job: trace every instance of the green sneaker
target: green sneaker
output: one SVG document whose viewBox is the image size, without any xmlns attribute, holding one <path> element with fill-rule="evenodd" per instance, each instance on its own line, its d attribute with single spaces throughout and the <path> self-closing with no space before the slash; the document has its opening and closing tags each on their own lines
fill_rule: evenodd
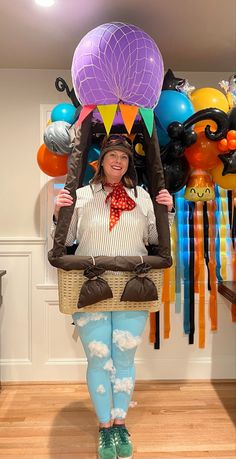
<svg viewBox="0 0 236 459">
<path fill-rule="evenodd" d="M 115 445 L 112 433 L 111 428 L 102 428 L 99 430 L 98 451 L 98 458 L 101 459 L 115 459 L 117 458 Z"/>
<path fill-rule="evenodd" d="M 130 435 L 124 424 L 120 424 L 122 425 L 113 425 L 112 430 L 112 434 L 114 439 L 117 456 L 117 459 L 132 459 L 133 449 L 132 443 L 129 439 Z"/>
</svg>

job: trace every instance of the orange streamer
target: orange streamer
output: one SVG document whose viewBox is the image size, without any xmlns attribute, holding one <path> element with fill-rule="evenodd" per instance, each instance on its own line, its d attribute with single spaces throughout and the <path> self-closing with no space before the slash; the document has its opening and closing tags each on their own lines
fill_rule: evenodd
<svg viewBox="0 0 236 459">
<path fill-rule="evenodd" d="M 149 338 L 150 343 L 155 343 L 156 329 L 156 321 L 155 312 L 151 312 L 149 318 L 150 325 Z"/>
<path fill-rule="evenodd" d="M 234 247 L 234 249 L 232 245 L 232 279 L 234 281 L 236 281 L 236 247 Z M 236 304 L 232 303 L 231 306 L 231 312 L 232 322 L 236 322 Z M 234 199 L 236 196 L 236 192 L 235 190 L 232 194 L 233 199 L 232 202 L 232 216 L 234 212 Z"/>
<path fill-rule="evenodd" d="M 163 282 L 162 297 L 162 301 L 164 304 L 164 339 L 168 339 L 170 335 L 170 268 L 164 270 Z"/>
<path fill-rule="evenodd" d="M 236 322 L 236 304 L 232 303 L 231 306 L 231 312 L 232 322 Z"/>
<path fill-rule="evenodd" d="M 205 287 L 204 264 L 204 247 L 203 214 L 203 202 L 197 202 L 197 218 L 198 238 L 198 243 L 199 251 L 198 249 L 199 267 L 199 348 L 205 348 Z"/>
<path fill-rule="evenodd" d="M 216 205 L 215 201 L 209 201 L 207 204 L 208 208 L 209 228 L 209 236 L 210 258 L 209 263 L 210 283 L 211 287 L 209 299 L 209 312 L 211 323 L 211 330 L 213 331 L 217 330 L 217 299 L 216 276 L 216 271 L 215 248 L 215 215 Z"/>
<path fill-rule="evenodd" d="M 200 270 L 199 261 L 199 248 L 200 250 L 199 243 L 199 235 L 198 216 L 198 211 L 197 202 L 194 209 L 194 245 L 195 249 L 194 258 L 194 291 L 195 293 L 199 293 L 199 274 Z"/>
</svg>

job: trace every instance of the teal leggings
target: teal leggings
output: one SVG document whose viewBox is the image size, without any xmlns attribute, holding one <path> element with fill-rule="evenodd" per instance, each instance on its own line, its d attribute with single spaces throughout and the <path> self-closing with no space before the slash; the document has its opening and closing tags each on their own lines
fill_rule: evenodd
<svg viewBox="0 0 236 459">
<path fill-rule="evenodd" d="M 144 329 L 148 315 L 148 311 L 116 311 L 114 312 L 94 312 L 90 313 L 80 312 L 73 313 L 73 320 L 76 327 L 85 351 L 88 363 L 87 372 L 87 382 L 89 391 L 99 422 L 104 423 L 108 422 L 112 419 L 125 419 L 134 388 L 135 378 L 134 357 L 138 345 L 141 341 L 141 335 Z"/>
</svg>

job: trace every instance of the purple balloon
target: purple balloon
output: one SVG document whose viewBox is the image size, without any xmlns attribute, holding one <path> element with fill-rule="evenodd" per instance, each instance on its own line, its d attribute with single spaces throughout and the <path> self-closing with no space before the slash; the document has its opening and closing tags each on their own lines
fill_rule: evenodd
<svg viewBox="0 0 236 459">
<path fill-rule="evenodd" d="M 161 92 L 164 75 L 163 60 L 160 51 L 152 38 L 141 29 L 133 25 L 116 22 L 101 25 L 87 33 L 79 43 L 74 53 L 71 72 L 73 85 L 77 98 L 82 105 L 96 104 L 97 105 L 116 104 L 120 102 L 145 108 L 154 108 L 157 104 Z"/>
<path fill-rule="evenodd" d="M 124 124 L 124 122 L 120 111 L 118 109 L 117 111 L 112 124 L 115 125 Z M 93 112 L 93 117 L 94 121 L 102 122 L 103 124 L 103 120 L 99 112 L 95 109 Z M 135 118 L 135 121 L 140 121 L 141 119 L 141 115 L 140 117 L 139 113 L 138 113 Z"/>
</svg>

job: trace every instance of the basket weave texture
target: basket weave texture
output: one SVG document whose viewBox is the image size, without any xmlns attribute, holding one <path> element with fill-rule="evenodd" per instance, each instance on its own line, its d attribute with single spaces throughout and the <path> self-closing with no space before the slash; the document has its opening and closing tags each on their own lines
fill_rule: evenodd
<svg viewBox="0 0 236 459">
<path fill-rule="evenodd" d="M 76 312 L 93 312 L 102 311 L 125 310 L 147 310 L 151 312 L 154 312 L 160 309 L 162 293 L 163 274 L 163 270 L 152 269 L 147 273 L 147 277 L 151 279 L 156 286 L 158 294 L 158 300 L 154 301 L 132 302 L 134 301 L 119 301 L 124 290 L 126 284 L 130 279 L 134 277 L 134 273 L 126 271 L 119 272 L 111 271 L 106 271 L 101 277 L 107 281 L 113 293 L 113 298 L 101 301 L 95 304 L 78 309 L 77 304 L 81 288 L 83 284 L 87 279 L 83 274 L 83 270 L 73 270 L 67 271 L 62 269 L 58 269 L 58 283 L 59 305 L 60 312 L 67 314 L 72 314 Z"/>
</svg>

